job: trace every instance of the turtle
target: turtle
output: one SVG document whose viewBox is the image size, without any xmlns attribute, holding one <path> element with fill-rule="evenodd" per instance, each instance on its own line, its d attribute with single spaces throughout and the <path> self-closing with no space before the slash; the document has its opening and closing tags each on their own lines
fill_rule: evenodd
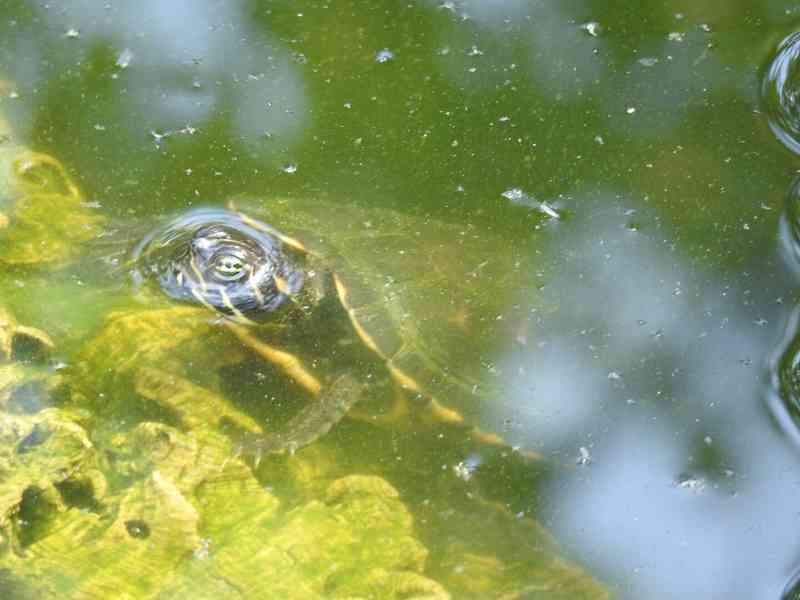
<svg viewBox="0 0 800 600">
<path fill-rule="evenodd" d="M 515 295 L 527 289 L 532 267 L 524 254 L 478 227 L 446 223 L 433 218 L 411 218 L 393 210 L 294 198 L 261 200 L 240 196 L 228 200 L 225 207 L 195 208 L 166 220 L 143 237 L 135 246 L 126 265 L 137 297 L 149 307 L 111 314 L 105 332 L 88 345 L 82 357 L 84 377 L 110 372 L 135 372 L 133 389 L 191 421 L 191 399 L 201 390 L 215 389 L 211 412 L 234 421 L 246 433 L 238 449 L 254 453 L 257 461 L 266 454 L 292 452 L 316 440 L 347 414 L 374 422 L 395 422 L 408 416 L 465 430 L 478 441 L 509 449 L 499 432 L 479 426 L 482 403 L 498 397 L 495 383 L 503 378 L 489 358 L 498 349 L 490 342 L 514 343 L 512 310 L 524 319 L 527 310 Z M 311 399 L 277 431 L 263 432 L 262 427 L 223 400 L 218 376 L 211 374 L 198 343 L 211 350 L 215 367 L 232 367 L 242 361 L 242 353 L 257 357 Z M 376 411 L 353 408 L 357 402 L 385 402 L 387 394 L 395 399 L 390 410 Z M 202 342 L 210 335 L 219 340 L 225 331 L 238 341 L 238 349 L 227 342 Z M 151 308 L 154 296 L 171 301 L 166 307 Z M 192 339 L 191 350 L 179 351 L 183 339 Z M 131 343 L 151 348 L 146 353 L 129 348 Z"/>
</svg>

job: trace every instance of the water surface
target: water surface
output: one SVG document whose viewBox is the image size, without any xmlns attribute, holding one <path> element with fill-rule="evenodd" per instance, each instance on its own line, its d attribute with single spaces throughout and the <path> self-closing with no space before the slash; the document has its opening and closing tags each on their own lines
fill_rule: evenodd
<svg viewBox="0 0 800 600">
<path fill-rule="evenodd" d="M 465 293 L 495 295 L 503 310 L 464 321 L 475 376 L 502 389 L 495 402 L 468 404 L 470 420 L 541 457 L 540 465 L 509 465 L 479 447 L 463 445 L 439 451 L 435 435 L 421 434 L 398 447 L 364 446 L 358 426 L 345 424 L 329 443 L 351 459 L 354 469 L 387 475 L 409 501 L 423 503 L 433 471 L 475 465 L 483 494 L 549 529 L 566 557 L 621 598 L 708 598 L 775 599 L 794 596 L 793 582 L 800 569 L 800 451 L 792 388 L 786 379 L 793 354 L 798 283 L 792 188 L 798 169 L 791 89 L 780 100 L 787 113 L 778 115 L 765 82 L 781 42 L 800 28 L 797 7 L 789 2 L 606 2 L 420 1 L 400 5 L 389 2 L 282 2 L 6 3 L 0 11 L 0 72 L 12 85 L 0 102 L 23 144 L 61 159 L 94 209 L 109 218 L 122 242 L 140 235 L 149 220 L 244 194 L 258 198 L 314 198 L 325 203 L 399 214 L 464 230 L 487 246 L 488 269 L 440 293 L 453 295 L 454 317 Z M 2 287 L 20 320 L 49 330 L 68 355 L 96 331 L 114 300 L 101 293 L 89 303 L 80 288 L 107 277 L 107 269 L 84 266 L 80 276 L 6 274 Z M 515 289 L 500 286 L 490 263 L 494 254 L 518 256 Z M 459 568 L 437 557 L 437 532 L 416 513 L 418 534 L 431 548 L 433 574 Z M 394 452 L 415 466 L 407 472 L 384 463 Z M 488 330 L 478 324 L 487 319 L 504 321 Z"/>
</svg>

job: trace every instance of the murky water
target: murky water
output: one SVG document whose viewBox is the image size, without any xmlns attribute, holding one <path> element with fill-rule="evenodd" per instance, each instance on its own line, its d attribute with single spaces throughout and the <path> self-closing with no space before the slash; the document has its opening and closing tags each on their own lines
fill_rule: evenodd
<svg viewBox="0 0 800 600">
<path fill-rule="evenodd" d="M 4 419 L 0 508 L 0 591 L 4 597 L 108 598 L 108 589 L 130 589 L 130 597 L 258 597 L 647 598 L 800 598 L 800 389 L 798 373 L 800 73 L 800 12 L 792 2 L 547 2 L 421 1 L 411 2 L 7 2 L 0 6 L 0 114 L 8 124 L 0 166 L 24 156 L 22 175 L 45 171 L 68 203 L 33 214 L 32 223 L 63 224 L 66 205 L 76 224 L 29 247 L 13 208 L 23 194 L 3 183 L 0 207 L 10 217 L 0 239 L 0 305 L 25 326 L 2 368 L 0 407 Z M 277 328 L 258 336 L 300 356 L 321 379 L 353 362 L 371 386 L 369 402 L 295 455 L 236 458 L 236 433 L 287 422 L 303 391 L 206 312 L 136 296 L 126 262 L 137 241 L 168 217 L 201 206 L 223 207 L 233 198 L 277 227 L 295 228 L 334 247 L 389 316 L 367 330 L 398 330 L 415 349 L 403 371 L 434 390 L 448 422 L 427 413 L 388 418 L 396 391 L 360 336 L 321 319 L 295 336 Z"/>
</svg>

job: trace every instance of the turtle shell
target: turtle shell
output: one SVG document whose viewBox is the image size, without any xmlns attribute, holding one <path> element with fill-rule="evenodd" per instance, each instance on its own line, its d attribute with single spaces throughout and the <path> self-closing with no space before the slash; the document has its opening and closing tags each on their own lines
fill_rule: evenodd
<svg viewBox="0 0 800 600">
<path fill-rule="evenodd" d="M 537 296 L 533 282 L 535 269 L 530 241 L 515 244 L 483 223 L 476 225 L 446 222 L 426 215 L 410 215 L 389 209 L 298 198 L 263 200 L 235 197 L 230 204 L 238 211 L 279 231 L 291 244 L 299 244 L 335 274 L 339 295 L 361 340 L 386 361 L 396 380 L 418 397 L 436 398 L 442 413 L 460 421 L 495 432 L 502 427 L 503 408 L 496 406 L 489 412 L 485 401 L 502 402 L 504 384 L 508 381 L 498 364 L 519 342 Z"/>
</svg>

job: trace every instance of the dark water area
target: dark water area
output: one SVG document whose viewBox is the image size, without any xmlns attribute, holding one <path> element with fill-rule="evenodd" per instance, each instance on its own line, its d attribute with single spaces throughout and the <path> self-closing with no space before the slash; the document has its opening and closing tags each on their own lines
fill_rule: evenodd
<svg viewBox="0 0 800 600">
<path fill-rule="evenodd" d="M 563 2 L 462 0 L 394 2 L 26 2 L 10 0 L 0 5 L 0 122 L 7 121 L 16 144 L 56 158 L 82 192 L 81 207 L 106 220 L 102 232 L 70 267 L 46 271 L 13 265 L 0 271 L 0 303 L 24 323 L 48 332 L 66 369 L 88 364 L 89 380 L 118 367 L 85 357 L 123 352 L 115 346 L 86 351 L 112 310 L 131 309 L 124 254 L 156 223 L 184 211 L 246 198 L 260 210 L 304 210 L 311 217 L 291 223 L 331 240 L 382 297 L 404 301 L 401 320 L 440 371 L 432 379 L 462 378 L 481 393 L 439 400 L 484 433 L 500 435 L 508 446 L 454 442 L 446 425 L 395 430 L 345 418 L 317 443 L 299 451 L 303 475 L 288 458 L 269 457 L 256 471 L 259 484 L 289 505 L 303 497 L 318 473 L 371 474 L 391 482 L 413 517 L 413 534 L 431 553 L 421 573 L 441 583 L 453 598 L 800 599 L 800 215 L 800 7 L 788 1 Z M 220 389 L 244 405 L 256 403 L 276 373 L 252 358 L 224 366 Z M 553 552 L 603 590 L 560 596 L 561 575 L 527 566 L 543 529 L 555 542 Z M 2 547 L 0 589 L 25 599 L 29 574 Z M 490 524 L 468 502 L 479 496 L 527 525 L 510 536 Z M 133 410 L 96 427 L 122 431 L 136 421 L 172 422 L 157 411 Z M 518 586 L 469 579 L 470 569 L 489 574 L 492 559 L 517 578 Z M 453 541 L 483 550 L 475 564 L 451 560 Z M 191 348 L 196 353 L 213 344 L 226 357 L 238 354 L 236 342 L 213 340 Z M 61 395 L 36 392 L 24 401 L 39 408 L 59 404 Z M 131 391 L 103 386 L 109 404 L 124 406 Z M 194 384 L 212 385 L 200 360 L 188 370 Z M 264 405 L 245 412 L 249 418 L 270 420 Z M 12 194 L 0 185 L 0 209 L 8 212 Z M 294 393 L 280 384 L 267 388 L 273 397 Z M 73 597 L 101 597 L 89 588 Z M 127 474 L 108 485 L 121 490 Z M 22 507 L 36 519 L 28 496 Z"/>
</svg>

